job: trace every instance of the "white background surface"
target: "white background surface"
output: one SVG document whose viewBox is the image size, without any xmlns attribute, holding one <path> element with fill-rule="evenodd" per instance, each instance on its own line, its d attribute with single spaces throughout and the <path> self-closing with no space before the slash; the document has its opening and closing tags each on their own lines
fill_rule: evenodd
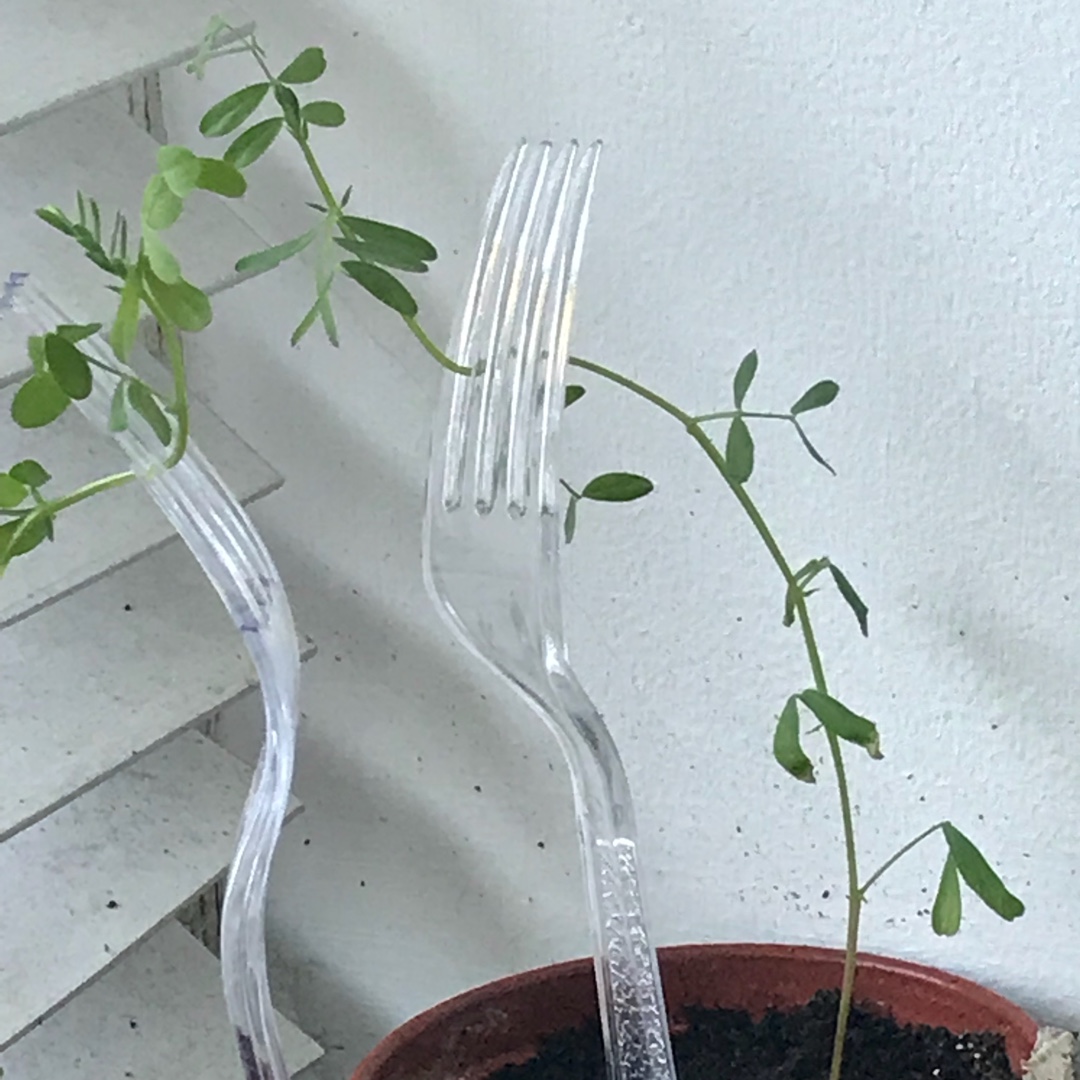
<svg viewBox="0 0 1080 1080">
<path fill-rule="evenodd" d="M 911 858 L 872 896 L 864 945 L 972 974 L 1056 1022 L 1080 1024 L 1075 771 L 1080 441 L 1077 435 L 1077 65 L 1080 19 L 1065 0 L 871 2 L 503 2 L 251 3 L 280 66 L 306 43 L 326 44 L 332 70 L 324 88 L 344 101 L 350 124 L 317 140 L 337 189 L 354 182 L 358 208 L 429 234 L 444 257 L 418 291 L 431 333 L 445 339 L 485 194 L 502 156 L 520 135 L 606 139 L 574 338 L 577 351 L 639 376 L 693 410 L 725 407 L 738 358 L 756 346 L 763 364 L 750 404 L 783 408 L 819 377 L 842 384 L 839 402 L 808 425 L 841 474 L 834 480 L 808 460 L 787 430 L 760 427 L 754 491 L 792 560 L 828 553 L 851 574 L 873 609 L 868 644 L 834 595 L 813 598 L 834 692 L 881 724 L 886 761 L 852 765 L 866 869 L 931 821 L 950 816 L 980 842 L 1030 908 L 1013 926 L 976 910 L 957 939 L 935 940 L 926 916 L 942 851 L 935 844 Z M 258 511 L 320 654 L 308 670 L 298 789 L 310 809 L 277 864 L 272 919 L 281 1003 L 330 1049 L 324 1075 L 342 1077 L 379 1036 L 420 1009 L 473 983 L 588 950 L 567 782 L 553 745 L 451 642 L 421 589 L 419 535 L 428 423 L 438 373 L 390 316 L 342 288 L 344 347 L 283 344 L 309 303 L 310 284 L 297 266 L 223 298 L 194 376 L 216 409 L 288 477 L 285 493 Z M 585 683 L 606 710 L 636 790 L 656 940 L 841 941 L 843 877 L 834 790 L 790 782 L 769 759 L 772 717 L 809 678 L 795 633 L 781 628 L 782 586 L 749 528 L 684 434 L 648 410 L 597 387 L 572 415 L 567 475 L 580 481 L 611 467 L 645 471 L 658 493 L 635 508 L 586 508 L 568 562 L 570 635 Z M 252 201 L 276 240 L 301 232 L 311 191 L 285 146 L 252 172 Z M 171 83 L 173 138 L 190 133 L 202 108 L 245 75 L 224 66 L 205 84 Z M 234 744 L 252 748 L 237 717 Z"/>
</svg>

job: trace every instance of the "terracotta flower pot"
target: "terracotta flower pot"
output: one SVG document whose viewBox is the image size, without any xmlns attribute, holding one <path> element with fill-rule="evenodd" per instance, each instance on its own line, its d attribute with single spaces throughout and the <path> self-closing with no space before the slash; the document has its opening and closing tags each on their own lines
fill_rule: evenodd
<svg viewBox="0 0 1080 1080">
<path fill-rule="evenodd" d="M 385 1037 L 354 1073 L 353 1080 L 482 1080 L 506 1064 L 523 1062 L 534 1056 L 544 1035 L 598 1021 L 592 961 L 580 959 L 511 976 L 460 994 L 415 1017 Z M 686 1008 L 696 1006 L 744 1009 L 757 1016 L 770 1007 L 793 1008 L 807 1003 L 819 989 L 840 987 L 843 954 L 838 950 L 780 945 L 682 945 L 659 950 L 667 1003 L 672 1024 L 677 1028 Z M 899 1022 L 942 1026 L 956 1032 L 991 1031 L 1003 1033 L 1012 1066 L 1018 1075 L 1035 1044 L 1038 1028 L 1033 1018 L 1004 998 L 968 980 L 935 969 L 895 959 L 866 955 L 861 958 L 855 999 L 879 1005 Z"/>
</svg>

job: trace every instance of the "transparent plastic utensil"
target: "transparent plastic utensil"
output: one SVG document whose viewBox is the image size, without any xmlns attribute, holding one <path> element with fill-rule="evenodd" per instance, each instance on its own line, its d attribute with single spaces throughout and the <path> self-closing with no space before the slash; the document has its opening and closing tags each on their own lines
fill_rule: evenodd
<svg viewBox="0 0 1080 1080">
<path fill-rule="evenodd" d="M 267 980 L 265 950 L 265 902 L 270 865 L 282 826 L 291 788 L 298 712 L 299 648 L 292 615 L 280 576 L 254 524 L 192 440 L 183 459 L 172 470 L 162 468 L 163 447 L 147 426 L 133 414 L 128 432 L 109 432 L 110 399 L 119 380 L 107 371 L 96 368 L 93 393 L 77 405 L 96 430 L 115 439 L 153 500 L 177 530 L 222 599 L 256 667 L 263 695 L 266 725 L 265 742 L 244 809 L 235 854 L 230 870 L 221 921 L 222 968 L 227 1011 L 235 1029 L 246 1080 L 289 1080 Z M 26 275 L 12 274 L 0 299 L 0 319 L 18 316 L 26 325 L 26 335 L 44 333 L 72 320 Z M 105 341 L 97 336 L 80 342 L 80 348 L 111 367 L 117 363 Z M 148 371 L 156 362 L 142 353 Z"/>
<path fill-rule="evenodd" d="M 524 144 L 506 161 L 491 194 L 475 267 L 450 351 L 451 358 L 475 370 L 473 376 L 446 375 L 434 427 L 424 534 L 425 577 L 429 593 L 460 641 L 523 696 L 558 739 L 572 778 L 594 943 L 599 1000 L 609 1075 L 614 1080 L 674 1080 L 674 1066 L 656 956 L 648 936 L 642 907 L 632 802 L 622 763 L 606 726 L 572 671 L 562 625 L 559 577 L 560 513 L 556 445 L 562 407 L 570 319 L 600 144 L 582 150 L 573 142 L 556 154 L 550 144 Z"/>
</svg>

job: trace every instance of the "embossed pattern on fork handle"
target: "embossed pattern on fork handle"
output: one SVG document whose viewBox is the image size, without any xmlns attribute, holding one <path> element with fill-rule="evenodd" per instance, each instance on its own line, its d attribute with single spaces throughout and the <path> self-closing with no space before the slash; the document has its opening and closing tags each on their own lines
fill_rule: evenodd
<svg viewBox="0 0 1080 1080">
<path fill-rule="evenodd" d="M 636 843 L 623 837 L 613 841 L 591 840 L 593 887 L 596 891 L 597 915 L 603 937 L 599 976 L 607 985 L 600 989 L 602 1010 L 606 1008 L 605 995 L 611 994 L 611 1005 L 604 1020 L 606 1026 L 614 1023 L 617 1029 L 610 1032 L 616 1060 L 608 1064 L 613 1080 L 657 1080 L 674 1075 L 660 980 L 644 922 L 636 858 Z"/>
</svg>

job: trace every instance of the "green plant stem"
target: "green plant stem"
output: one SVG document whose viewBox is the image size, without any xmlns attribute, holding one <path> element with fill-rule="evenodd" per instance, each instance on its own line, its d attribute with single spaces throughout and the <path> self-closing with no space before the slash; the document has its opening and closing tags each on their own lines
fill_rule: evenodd
<svg viewBox="0 0 1080 1080">
<path fill-rule="evenodd" d="M 896 863 L 905 855 L 936 832 L 942 829 L 945 822 L 938 822 L 925 830 L 898 850 L 875 871 L 860 888 L 860 892 L 864 900 L 870 888 Z"/>
<path fill-rule="evenodd" d="M 746 489 L 731 476 L 724 456 L 701 427 L 699 420 L 641 384 L 606 367 L 578 357 L 571 357 L 569 363 L 620 386 L 652 404 L 681 424 L 708 457 L 739 503 L 771 556 L 792 595 L 815 685 L 820 692 L 827 693 L 825 673 L 805 598 L 796 577 L 761 513 Z M 840 804 L 848 882 L 848 904 L 844 970 L 830 1072 L 830 1080 L 839 1080 L 857 969 L 857 950 L 863 897 L 859 887 L 856 840 L 849 785 L 839 738 L 826 730 L 831 760 L 835 771 Z"/>
<path fill-rule="evenodd" d="M 177 420 L 177 437 L 174 445 L 163 463 L 164 468 L 171 469 L 181 461 L 187 449 L 190 429 L 190 417 L 185 358 L 182 339 L 177 329 L 153 299 L 144 291 L 143 299 L 161 329 L 173 379 L 174 398 L 172 408 Z"/>
<path fill-rule="evenodd" d="M 129 471 L 125 471 L 97 479 L 84 485 L 59 499 L 49 501 L 43 505 L 42 509 L 53 515 L 103 492 L 123 486 L 136 479 L 136 473 Z"/>
<path fill-rule="evenodd" d="M 794 418 L 789 414 L 769 412 L 748 411 L 737 409 L 709 413 L 693 417 L 695 423 L 704 423 L 717 420 L 732 419 L 739 417 L 746 419 L 773 419 L 791 422 Z"/>
<path fill-rule="evenodd" d="M 402 316 L 406 325 L 426 351 L 442 366 L 453 373 L 461 375 L 469 375 L 473 373 L 471 368 L 458 364 L 449 358 L 433 341 L 423 329 L 415 317 Z"/>
</svg>

